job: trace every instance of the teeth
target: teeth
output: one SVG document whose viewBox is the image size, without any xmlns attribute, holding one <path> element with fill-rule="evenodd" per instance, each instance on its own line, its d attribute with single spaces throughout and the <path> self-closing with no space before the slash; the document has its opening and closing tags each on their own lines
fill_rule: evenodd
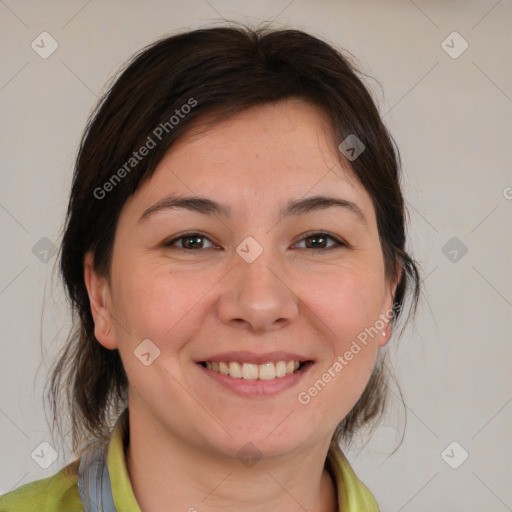
<svg viewBox="0 0 512 512">
<path fill-rule="evenodd" d="M 283 377 L 285 376 L 287 372 L 286 368 L 286 364 L 284 361 L 280 361 L 276 363 L 276 377 Z"/>
<path fill-rule="evenodd" d="M 242 377 L 245 379 L 249 380 L 253 380 L 258 378 L 258 366 L 254 364 L 248 364 L 244 363 L 242 366 Z"/>
<path fill-rule="evenodd" d="M 230 362 L 229 365 L 229 375 L 235 378 L 242 378 L 242 366 L 240 363 L 236 362 Z"/>
<path fill-rule="evenodd" d="M 224 362 L 220 362 L 219 365 L 219 372 L 224 375 L 228 375 L 229 373 L 229 368 L 228 364 Z"/>
<path fill-rule="evenodd" d="M 276 376 L 275 366 L 274 363 L 270 362 L 259 366 L 259 379 L 262 380 L 271 380 L 275 378 Z"/>
<path fill-rule="evenodd" d="M 215 371 L 224 375 L 229 375 L 234 378 L 242 378 L 248 380 L 272 380 L 276 378 L 280 378 L 293 373 L 298 370 L 300 366 L 300 362 L 296 361 L 287 361 L 270 362 L 260 365 L 248 363 L 241 363 L 234 361 L 229 362 L 205 362 L 206 368 Z"/>
</svg>

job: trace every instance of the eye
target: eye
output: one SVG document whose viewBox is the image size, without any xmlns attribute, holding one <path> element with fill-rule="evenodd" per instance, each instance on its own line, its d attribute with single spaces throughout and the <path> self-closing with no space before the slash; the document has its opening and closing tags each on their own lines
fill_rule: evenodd
<svg viewBox="0 0 512 512">
<path fill-rule="evenodd" d="M 164 246 L 167 247 L 175 246 L 177 242 L 182 241 L 178 248 L 182 249 L 191 250 L 204 249 L 204 241 L 208 241 L 214 249 L 215 246 L 209 239 L 200 233 L 194 233 L 186 233 L 169 241 L 164 243 Z"/>
<path fill-rule="evenodd" d="M 324 232 L 315 232 L 311 233 L 308 233 L 303 237 L 299 243 L 305 242 L 307 247 L 301 247 L 307 249 L 332 249 L 338 247 L 346 246 L 348 245 L 335 237 Z M 329 246 L 326 245 L 329 239 L 335 243 Z"/>
<path fill-rule="evenodd" d="M 191 233 L 185 233 L 169 241 L 164 243 L 164 247 L 171 247 L 175 246 L 180 249 L 189 250 L 197 250 L 216 247 L 207 237 L 200 233 L 193 232 Z M 299 243 L 305 242 L 306 246 L 301 248 L 308 249 L 332 249 L 339 247 L 347 246 L 347 244 L 333 236 L 324 232 L 312 232 L 303 237 Z M 211 247 L 205 247 L 205 241 L 211 244 Z M 334 243 L 331 245 L 327 245 L 329 240 Z"/>
</svg>

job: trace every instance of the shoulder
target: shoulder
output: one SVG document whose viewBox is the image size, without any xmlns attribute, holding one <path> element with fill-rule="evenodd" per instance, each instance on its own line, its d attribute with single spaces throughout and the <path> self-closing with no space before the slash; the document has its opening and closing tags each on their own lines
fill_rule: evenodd
<svg viewBox="0 0 512 512">
<path fill-rule="evenodd" d="M 78 489 L 78 472 L 79 458 L 62 469 L 53 476 L 26 484 L 0 497 L 0 512 L 73 512 L 78 511 L 83 512 L 83 508 Z"/>
</svg>

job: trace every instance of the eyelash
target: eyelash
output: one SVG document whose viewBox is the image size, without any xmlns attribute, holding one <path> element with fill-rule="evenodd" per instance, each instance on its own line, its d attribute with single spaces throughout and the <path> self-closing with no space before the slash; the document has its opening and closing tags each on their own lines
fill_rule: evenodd
<svg viewBox="0 0 512 512">
<path fill-rule="evenodd" d="M 337 245 L 331 245 L 330 247 L 312 248 L 306 247 L 302 249 L 310 250 L 314 251 L 320 249 L 324 251 L 337 248 L 344 247 L 348 247 L 348 244 L 328 233 L 319 231 L 321 232 L 311 232 L 305 233 L 303 237 L 296 243 L 299 243 L 309 238 L 319 237 L 331 239 Z M 188 238 L 200 237 L 209 241 L 213 244 L 209 238 L 202 234 L 198 232 L 191 232 L 187 233 L 183 233 L 178 237 L 176 237 L 169 241 L 164 243 L 164 247 L 172 247 L 177 241 Z M 190 252 L 204 250 L 202 249 L 189 249 L 182 247 L 176 247 L 179 249 Z"/>
</svg>

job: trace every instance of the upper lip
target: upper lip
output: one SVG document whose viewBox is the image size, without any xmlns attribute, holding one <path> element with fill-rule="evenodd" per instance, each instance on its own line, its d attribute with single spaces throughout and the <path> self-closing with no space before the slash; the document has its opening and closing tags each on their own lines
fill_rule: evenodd
<svg viewBox="0 0 512 512">
<path fill-rule="evenodd" d="M 311 360 L 308 358 L 294 353 L 279 351 L 260 353 L 256 353 L 245 351 L 232 351 L 209 356 L 199 360 L 197 362 L 235 362 L 254 364 L 263 364 L 268 362 L 291 361 L 305 362 Z"/>
</svg>

